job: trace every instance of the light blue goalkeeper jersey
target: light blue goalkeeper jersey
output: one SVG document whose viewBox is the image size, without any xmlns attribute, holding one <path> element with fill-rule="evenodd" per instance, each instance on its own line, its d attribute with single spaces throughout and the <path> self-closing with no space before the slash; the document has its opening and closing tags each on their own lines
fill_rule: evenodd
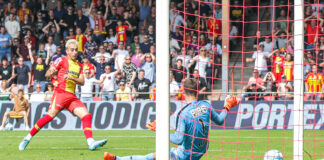
<svg viewBox="0 0 324 160">
<path fill-rule="evenodd" d="M 173 143 L 179 145 L 176 149 L 179 160 L 196 160 L 201 158 L 206 152 L 209 144 L 208 139 L 210 124 L 210 120 L 219 125 L 222 125 L 227 114 L 227 110 L 224 110 L 219 114 L 215 111 L 209 103 L 205 101 L 198 101 L 194 100 L 180 110 L 176 118 L 176 129 L 174 134 L 170 135 L 170 141 Z"/>
</svg>

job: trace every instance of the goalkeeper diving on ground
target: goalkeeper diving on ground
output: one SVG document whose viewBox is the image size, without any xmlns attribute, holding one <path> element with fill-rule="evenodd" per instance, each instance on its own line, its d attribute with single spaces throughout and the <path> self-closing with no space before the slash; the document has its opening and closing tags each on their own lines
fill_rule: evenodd
<svg viewBox="0 0 324 160">
<path fill-rule="evenodd" d="M 175 148 L 171 148 L 170 153 L 170 160 L 198 160 L 207 152 L 209 143 L 208 137 L 209 133 L 210 125 L 210 120 L 211 120 L 218 125 L 222 125 L 229 110 L 240 103 L 240 99 L 234 96 L 229 96 L 225 99 L 225 103 L 224 108 L 219 114 L 212 108 L 211 104 L 205 101 L 197 100 L 197 79 L 189 78 L 184 81 L 184 90 L 185 100 L 187 105 L 182 108 L 178 113 L 176 119 L 176 126 L 175 133 L 170 135 L 170 141 L 174 144 L 179 146 Z M 155 160 L 155 153 L 151 153 L 147 155 L 135 155 L 123 157 L 116 156 L 108 152 L 104 152 L 104 160 Z M 148 123 L 147 127 L 155 132 L 155 121 Z"/>
</svg>

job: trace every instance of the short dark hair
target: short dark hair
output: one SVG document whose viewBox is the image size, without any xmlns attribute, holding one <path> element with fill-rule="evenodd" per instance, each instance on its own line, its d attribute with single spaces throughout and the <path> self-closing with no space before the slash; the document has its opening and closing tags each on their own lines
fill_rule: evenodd
<svg viewBox="0 0 324 160">
<path fill-rule="evenodd" d="M 197 94 L 197 80 L 193 78 L 187 78 L 186 80 L 185 78 L 184 85 L 184 93 L 187 95 L 195 96 L 196 98 Z"/>
<path fill-rule="evenodd" d="M 177 59 L 176 62 L 180 61 L 183 62 L 182 59 Z"/>
</svg>

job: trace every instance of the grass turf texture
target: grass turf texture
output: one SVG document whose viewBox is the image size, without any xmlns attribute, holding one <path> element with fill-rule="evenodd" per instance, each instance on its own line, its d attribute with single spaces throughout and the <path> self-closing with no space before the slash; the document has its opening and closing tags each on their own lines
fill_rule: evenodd
<svg viewBox="0 0 324 160">
<path fill-rule="evenodd" d="M 101 160 L 103 156 L 103 151 L 108 151 L 114 154 L 122 156 L 131 155 L 145 155 L 155 151 L 155 133 L 151 131 L 146 130 L 144 131 L 94 131 L 94 139 L 101 139 L 108 138 L 108 142 L 104 147 L 94 151 L 89 151 L 82 131 L 40 131 L 32 140 L 25 151 L 18 151 L 18 145 L 28 132 L 24 131 L 4 131 L 0 132 L 0 159 L 11 160 L 19 160 L 23 159 L 34 160 L 97 160 Z M 228 159 L 252 159 L 262 159 L 265 152 L 270 149 L 278 149 L 284 154 L 285 160 L 292 159 L 293 147 L 293 132 L 289 130 L 215 130 L 210 131 L 210 145 L 208 153 L 201 159 L 219 159 L 223 158 Z M 318 130 L 316 131 L 313 130 L 304 132 L 305 137 L 304 142 L 305 149 L 309 154 L 314 155 L 311 159 L 320 159 L 324 158 L 324 130 Z M 310 159 L 306 153 L 304 159 Z"/>
</svg>

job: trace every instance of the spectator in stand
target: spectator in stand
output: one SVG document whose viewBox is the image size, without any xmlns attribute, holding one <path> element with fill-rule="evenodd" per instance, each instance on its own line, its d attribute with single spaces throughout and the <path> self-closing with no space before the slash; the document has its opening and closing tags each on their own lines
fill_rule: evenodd
<svg viewBox="0 0 324 160">
<path fill-rule="evenodd" d="M 278 30 L 276 33 L 273 34 L 276 36 L 274 43 L 274 49 L 286 49 L 287 47 L 287 36 L 286 32 Z"/>
<path fill-rule="evenodd" d="M 183 79 L 185 78 L 186 70 L 182 65 L 183 64 L 183 60 L 181 59 L 177 59 L 176 62 L 176 66 L 175 66 L 173 71 L 172 69 L 172 75 L 179 86 L 180 86 Z"/>
<path fill-rule="evenodd" d="M 229 24 L 229 32 L 230 30 L 229 37 L 231 45 L 235 45 L 233 46 L 237 45 L 239 39 L 238 38 L 239 34 L 238 30 L 236 26 L 232 25 L 231 21 Z"/>
<path fill-rule="evenodd" d="M 139 0 L 138 3 L 140 11 L 139 12 L 140 15 L 139 16 L 140 23 L 139 26 L 145 26 L 146 24 L 146 19 L 150 14 L 151 9 L 152 5 L 152 0 Z"/>
<path fill-rule="evenodd" d="M 278 83 L 281 82 L 281 76 L 282 76 L 284 72 L 283 71 L 283 67 L 284 59 L 285 57 L 280 55 L 280 51 L 278 49 L 274 51 L 268 56 L 271 57 L 272 61 L 272 72 L 275 77 L 275 78 Z"/>
<path fill-rule="evenodd" d="M 21 56 L 19 59 L 18 57 L 18 67 L 13 66 L 13 78 L 17 78 L 17 83 L 18 85 L 22 85 L 25 92 L 26 93 L 28 93 L 28 89 L 30 88 L 31 84 L 31 73 L 29 67 L 28 68 L 25 64 L 24 66 L 24 60 Z"/>
<path fill-rule="evenodd" d="M 152 88 L 150 80 L 149 80 L 144 77 L 145 75 L 145 71 L 142 69 L 141 69 L 138 74 L 138 80 L 137 78 L 134 82 L 134 87 L 133 92 L 135 95 L 135 99 L 139 101 L 144 100 L 148 100 L 150 99 L 149 94 L 148 92 L 152 92 Z"/>
<path fill-rule="evenodd" d="M 181 59 L 183 63 L 182 66 L 184 66 L 186 70 L 186 75 L 187 73 L 186 77 L 190 76 L 189 75 L 189 67 L 188 67 L 191 62 L 193 61 L 194 51 L 192 50 L 187 50 L 187 52 L 185 47 L 182 47 L 181 51 L 181 55 L 178 56 L 176 60 Z M 193 64 L 192 67 L 194 67 Z M 191 71 L 190 73 L 192 73 Z"/>
<path fill-rule="evenodd" d="M 98 62 L 100 62 L 100 59 L 103 55 L 105 58 L 107 62 L 111 57 L 111 54 L 107 52 L 106 51 L 104 46 L 102 45 L 100 45 L 99 48 L 99 53 L 98 51 L 94 57 L 91 57 L 96 60 Z"/>
<path fill-rule="evenodd" d="M 141 70 L 142 68 L 145 72 L 145 78 L 150 80 L 151 84 L 155 84 L 156 65 L 156 59 L 154 55 L 150 53 L 146 53 L 145 56 L 142 57 L 141 61 L 142 65 Z"/>
<path fill-rule="evenodd" d="M 195 55 L 199 54 L 198 53 L 198 39 L 196 35 L 193 35 L 192 38 L 192 42 L 188 44 L 187 49 L 188 50 L 192 50 L 190 49 L 194 50 Z"/>
<path fill-rule="evenodd" d="M 107 65 L 106 67 L 105 65 L 105 73 L 104 73 L 100 76 L 100 80 L 103 81 L 102 90 L 102 100 L 108 100 L 106 101 L 113 100 L 114 100 L 115 84 L 114 86 L 115 81 L 115 77 L 118 72 L 120 72 L 120 70 L 115 71 L 113 72 L 111 71 L 111 67 Z"/>
<path fill-rule="evenodd" d="M 30 20 L 29 15 L 24 15 L 24 17 L 25 17 L 23 22 L 20 24 L 21 30 L 21 37 L 22 37 L 26 36 L 27 32 L 27 30 L 29 30 L 33 29 L 34 25 L 32 21 Z"/>
<path fill-rule="evenodd" d="M 67 10 L 66 9 L 62 7 L 62 2 L 59 0 L 58 0 L 56 4 L 56 8 L 54 10 L 55 19 L 57 19 L 59 21 L 63 19 L 63 16 L 67 14 Z"/>
<path fill-rule="evenodd" d="M 121 19 L 122 18 L 121 16 L 117 14 L 117 8 L 114 6 L 110 6 L 111 10 L 111 14 L 109 15 L 107 20 L 108 22 L 107 28 L 111 28 L 115 29 L 117 25 L 117 20 Z"/>
<path fill-rule="evenodd" d="M 203 78 L 206 78 L 206 70 L 207 66 L 211 66 L 210 65 L 209 61 L 210 63 L 209 56 L 207 54 L 207 49 L 205 47 L 201 47 L 200 50 L 200 54 L 194 57 L 192 62 L 190 63 L 188 67 L 190 68 L 191 66 L 195 64 L 195 70 L 196 68 L 199 72 L 199 76 Z"/>
<path fill-rule="evenodd" d="M 13 78 L 12 77 L 12 68 L 7 59 L 5 58 L 3 58 L 2 61 L 2 66 L 0 68 L 0 80 L 2 81 L 6 80 L 8 84 L 10 84 L 11 86 Z"/>
<path fill-rule="evenodd" d="M 324 77 L 322 73 L 317 72 L 317 65 L 312 65 L 312 72 L 310 72 L 307 76 L 305 80 L 305 91 L 309 93 L 306 93 L 305 100 L 321 100 L 319 99 L 323 98 L 324 86 Z"/>
<path fill-rule="evenodd" d="M 232 25 L 237 26 L 237 30 L 239 30 L 241 34 L 242 28 L 243 13 L 243 9 L 242 5 L 239 0 L 234 0 L 233 6 L 230 9 L 230 19 L 233 21 L 237 21 L 232 23 L 234 24 Z"/>
<path fill-rule="evenodd" d="M 264 45 L 264 51 L 268 52 L 272 52 L 273 50 L 273 42 L 271 41 L 271 37 L 269 36 L 265 36 L 265 41 L 259 42 Z"/>
<path fill-rule="evenodd" d="M 289 32 L 288 24 L 290 27 L 292 24 L 293 23 L 289 21 L 292 20 L 290 16 L 288 15 L 287 14 L 285 9 L 281 9 L 283 10 L 280 10 L 280 15 L 277 19 L 276 28 L 276 30 L 284 31 L 285 32 Z"/>
<path fill-rule="evenodd" d="M 149 39 L 148 35 L 144 35 L 144 42 L 142 43 L 140 43 L 140 47 L 143 54 L 144 52 L 144 54 L 149 52 L 150 51 L 150 47 L 154 44 L 149 43 Z"/>
<path fill-rule="evenodd" d="M 214 11 L 215 19 L 222 19 L 222 4 L 221 6 L 220 2 L 215 2 L 215 10 Z"/>
<path fill-rule="evenodd" d="M 118 49 L 115 49 L 113 52 L 112 57 L 115 58 L 115 67 L 118 71 L 118 68 L 120 71 L 123 67 L 123 65 L 125 61 L 125 57 L 128 56 L 129 56 L 129 54 L 127 50 L 125 50 L 125 46 L 123 45 L 126 45 L 122 42 L 119 42 L 118 47 Z"/>
<path fill-rule="evenodd" d="M 111 27 L 108 31 L 108 36 L 106 38 L 105 42 L 111 42 L 115 45 L 117 45 L 117 41 L 116 34 L 115 34 L 113 29 Z"/>
<path fill-rule="evenodd" d="M 49 22 L 42 30 L 48 38 L 48 40 L 51 35 L 53 38 L 53 43 L 57 46 L 61 45 L 60 44 L 60 39 L 61 41 L 60 34 L 60 28 L 56 20 L 54 18 L 53 22 L 51 21 L 49 21 Z"/>
<path fill-rule="evenodd" d="M 274 92 L 277 92 L 276 81 L 275 77 L 272 72 L 268 72 L 263 79 L 265 90 L 263 91 L 267 94 L 264 95 L 264 99 L 267 100 L 275 100 L 275 96 Z"/>
<path fill-rule="evenodd" d="M 147 34 L 149 38 L 149 43 L 154 44 L 155 44 L 155 40 L 156 40 L 155 36 L 154 27 L 153 25 L 149 25 L 148 28 L 148 33 Z"/>
<path fill-rule="evenodd" d="M 281 81 L 278 85 L 277 93 L 278 95 L 278 99 L 281 100 L 291 100 L 289 99 L 293 98 L 293 94 L 289 93 L 286 92 L 293 92 L 293 88 L 290 83 L 286 80 L 286 76 L 282 74 Z"/>
<path fill-rule="evenodd" d="M 322 35 L 322 33 L 321 29 L 323 26 L 324 20 L 320 17 L 318 15 L 318 18 L 316 16 L 312 15 L 312 16 L 305 18 L 304 22 L 304 26 L 306 31 L 307 41 L 307 45 L 306 49 L 309 49 L 314 48 L 314 42 L 318 40 L 316 39 L 320 36 L 318 35 Z M 319 19 L 320 21 L 319 25 L 318 22 L 316 19 Z"/>
<path fill-rule="evenodd" d="M 73 38 L 77 40 L 78 44 L 78 52 L 82 53 L 84 52 L 84 48 L 85 44 L 87 41 L 87 39 L 85 35 L 81 33 L 83 32 L 82 31 L 80 27 L 77 27 L 76 30 L 76 36 Z"/>
<path fill-rule="evenodd" d="M 198 69 L 195 69 L 193 73 L 193 77 L 197 79 L 197 82 L 200 84 L 197 84 L 198 88 L 197 88 L 199 91 L 198 99 L 201 100 L 202 100 L 206 99 L 207 95 L 206 97 L 205 91 L 207 90 L 207 84 L 205 78 L 201 77 L 200 78 L 199 71 Z"/>
<path fill-rule="evenodd" d="M 222 25 L 221 18 L 217 19 L 212 19 L 208 20 L 207 25 L 209 34 L 208 34 L 211 38 L 215 38 L 213 37 L 217 38 L 221 36 L 222 32 Z"/>
<path fill-rule="evenodd" d="M 178 95 L 179 89 L 179 87 L 178 82 L 176 82 L 172 71 L 170 71 L 170 98 L 174 100 L 176 100 Z"/>
<path fill-rule="evenodd" d="M 244 96 L 245 100 L 263 100 L 263 96 L 262 94 L 266 88 L 265 87 L 260 85 L 257 83 L 250 83 L 252 84 L 248 84 L 248 85 L 243 87 L 243 89 L 246 93 L 245 95 L 247 96 Z"/>
<path fill-rule="evenodd" d="M 98 6 L 106 9 L 104 10 L 97 10 L 96 14 L 90 14 L 90 16 L 94 21 L 94 33 L 99 40 L 102 41 L 104 40 L 103 34 L 106 34 L 106 30 L 105 25 L 106 27 L 106 21 L 108 14 L 109 3 L 106 0 L 105 5 L 106 6 Z M 104 12 L 106 13 L 103 13 Z"/>
<path fill-rule="evenodd" d="M 103 83 L 106 78 L 106 76 L 105 76 L 100 80 L 94 79 L 96 78 L 91 77 L 90 72 L 87 68 L 86 70 L 84 70 L 85 77 L 85 81 L 83 86 L 81 86 L 81 101 L 85 102 L 86 101 L 92 101 L 92 96 L 93 98 L 92 93 L 94 84 L 99 84 Z"/>
<path fill-rule="evenodd" d="M 41 57 L 37 57 L 36 62 L 35 62 L 32 51 L 32 45 L 30 44 L 27 45 L 29 53 L 29 54 L 31 61 L 32 65 L 32 69 L 33 73 L 32 78 L 34 81 L 34 91 L 36 86 L 37 88 L 37 84 L 40 84 L 43 92 L 45 91 L 46 79 L 45 74 L 48 68 L 49 61 L 50 57 L 48 55 L 44 63 L 43 59 Z"/>
<path fill-rule="evenodd" d="M 28 48 L 27 49 L 28 44 L 30 44 L 31 43 L 28 36 L 25 36 L 24 38 L 24 42 L 21 44 L 20 45 L 17 51 L 18 56 L 23 58 L 24 62 L 25 65 L 29 67 L 30 70 L 31 68 L 31 64 L 32 66 L 30 59 Z"/>
<path fill-rule="evenodd" d="M 15 20 L 14 14 L 10 13 L 9 17 L 9 21 L 5 22 L 5 27 L 8 32 L 12 38 L 12 39 L 17 38 L 19 38 L 20 34 L 20 29 L 21 31 L 20 24 L 16 19 Z"/>
<path fill-rule="evenodd" d="M 1 81 L 0 96 L 0 101 L 10 101 L 10 92 L 11 88 L 12 87 L 8 88 L 8 84 L 7 80 L 3 80 Z"/>
<path fill-rule="evenodd" d="M 176 11 L 173 13 L 173 17 L 170 16 L 170 20 L 172 31 L 175 31 L 177 26 L 179 27 L 183 26 L 187 26 L 187 25 L 182 15 L 180 15 L 178 11 Z"/>
<path fill-rule="evenodd" d="M 138 34 L 137 36 L 136 34 L 133 39 L 133 42 L 131 44 L 133 54 L 134 53 L 136 53 L 136 48 L 139 47 L 140 47 L 139 38 Z"/>
<path fill-rule="evenodd" d="M 61 31 L 63 34 L 64 39 L 68 34 L 69 30 L 69 28 L 73 28 L 74 27 L 74 23 L 76 18 L 76 16 L 73 11 L 73 7 L 72 6 L 68 6 L 67 9 L 67 11 L 59 21 L 60 29 L 61 27 Z"/>
<path fill-rule="evenodd" d="M 262 76 L 260 77 L 264 77 L 267 72 L 268 72 L 267 65 L 267 60 L 269 57 L 269 53 L 264 51 L 264 46 L 263 44 L 259 44 L 259 51 L 253 53 L 252 58 L 246 58 L 246 62 L 255 62 L 255 66 L 254 68 L 260 73 L 258 74 Z"/>
<path fill-rule="evenodd" d="M 44 101 L 51 101 L 52 99 L 52 98 L 54 91 L 54 87 L 52 83 L 48 83 L 47 86 L 47 91 L 45 92 L 45 96 Z"/>
<path fill-rule="evenodd" d="M 133 39 L 134 35 L 137 34 L 137 30 L 138 22 L 136 18 L 134 17 L 132 12 L 126 11 L 125 10 L 123 20 L 126 21 L 128 21 L 131 25 L 132 27 L 126 31 L 127 38 L 127 42 L 125 43 L 130 44 L 132 39 Z"/>
<path fill-rule="evenodd" d="M 131 62 L 135 64 L 137 68 L 141 68 L 141 60 L 144 55 L 145 57 L 144 53 L 143 55 L 139 46 L 136 46 L 135 51 L 134 53 L 136 53 L 132 55 Z"/>
<path fill-rule="evenodd" d="M 291 84 L 289 85 L 293 86 L 293 77 L 294 61 L 292 59 L 292 55 L 289 53 L 287 53 L 283 64 L 283 74 L 286 76 L 286 80 Z"/>
<path fill-rule="evenodd" d="M 36 46 L 37 42 L 36 37 L 32 34 L 32 30 L 28 29 L 27 28 L 26 35 L 27 36 L 28 36 L 33 47 L 34 49 Z"/>
<path fill-rule="evenodd" d="M 6 32 L 6 28 L 3 26 L 1 26 L 0 31 L 1 32 L 0 35 L 0 60 L 2 60 L 5 56 L 7 60 L 11 61 L 11 53 L 12 37 Z"/>
<path fill-rule="evenodd" d="M 41 84 L 36 84 L 35 86 L 36 90 L 32 93 L 30 97 L 30 101 L 44 101 L 45 97 L 45 95 L 43 91 L 45 89 L 43 89 Z"/>
<path fill-rule="evenodd" d="M 74 25 L 81 28 L 83 34 L 83 32 L 87 29 L 85 28 L 90 28 L 90 25 L 89 18 L 83 15 L 82 13 L 82 9 L 78 9 L 77 11 L 77 15 L 75 20 Z"/>
<path fill-rule="evenodd" d="M 259 71 L 256 69 L 254 69 L 253 72 L 253 76 L 249 78 L 248 83 L 247 85 L 243 87 L 243 91 L 244 89 L 247 93 L 249 91 L 251 92 L 262 91 L 262 89 L 267 89 L 264 86 L 264 82 L 262 78 L 260 77 L 259 76 Z M 252 96 L 246 93 L 245 92 L 242 96 L 243 99 L 249 99 L 247 98 L 245 97 L 250 97 Z M 253 94 L 255 95 L 251 95 L 255 97 L 257 95 Z M 252 85 L 253 83 L 253 87 Z"/>
<path fill-rule="evenodd" d="M 51 58 L 57 51 L 57 44 L 56 46 L 53 42 L 53 36 L 48 36 L 48 40 L 46 44 L 45 45 L 45 50 L 49 52 L 47 52 L 47 55 L 48 53 Z"/>
<path fill-rule="evenodd" d="M 170 48 L 171 56 L 174 58 L 171 58 L 175 60 L 178 55 L 178 54 L 180 51 L 180 46 L 177 40 L 172 38 L 171 37 L 170 35 Z"/>
<path fill-rule="evenodd" d="M 177 26 L 175 32 L 173 29 L 171 35 L 173 39 L 177 40 L 179 42 L 183 41 L 183 32 L 179 29 L 181 28 Z M 189 34 L 189 32 L 186 32 L 186 34 Z"/>
<path fill-rule="evenodd" d="M 119 84 L 120 88 L 116 91 L 116 101 L 132 101 L 131 90 L 130 88 L 126 86 L 126 84 L 124 80 L 121 80 Z"/>
<path fill-rule="evenodd" d="M 117 20 L 116 34 L 117 40 L 118 45 L 120 43 L 118 42 L 123 42 L 125 45 L 127 41 L 127 37 L 126 32 L 129 28 L 131 31 L 132 27 L 131 24 L 127 21 L 123 22 L 127 24 L 128 25 L 123 24 L 122 20 Z"/>
<path fill-rule="evenodd" d="M 30 108 L 30 104 L 29 104 L 27 99 L 25 98 L 24 97 L 24 91 L 22 90 L 18 90 L 18 93 L 12 93 L 11 96 L 12 101 L 14 101 L 14 105 L 15 103 L 13 110 L 9 112 L 5 112 L 3 118 L 2 123 L 0 127 L 0 131 L 4 129 L 5 125 L 6 121 L 7 123 L 7 118 L 10 116 L 23 116 L 24 118 L 25 126 L 25 130 L 29 130 L 29 123 L 28 119 L 29 119 Z"/>
<path fill-rule="evenodd" d="M 75 35 L 73 27 L 72 27 L 68 29 L 68 35 L 64 38 L 67 39 L 65 40 L 72 39 L 76 36 Z"/>
<path fill-rule="evenodd" d="M 94 64 L 96 68 L 95 77 L 96 79 L 100 79 L 101 76 L 104 72 L 105 74 L 105 68 L 106 66 L 110 66 L 111 68 L 111 66 L 114 61 L 114 59 L 112 58 L 107 62 L 105 57 L 103 56 L 100 57 L 100 62 L 95 61 L 93 58 L 89 57 L 89 61 L 93 64 Z M 96 94 L 97 97 L 98 95 L 100 88 L 98 84 L 97 83 L 95 88 Z"/>
<path fill-rule="evenodd" d="M 86 42 L 84 47 L 85 51 L 85 53 L 88 57 L 92 57 L 96 55 L 96 53 L 98 46 L 96 42 L 94 40 L 93 42 L 93 37 L 94 36 L 90 35 L 88 36 L 87 37 L 87 42 Z"/>
<path fill-rule="evenodd" d="M 35 30 L 35 34 L 36 36 L 38 41 L 44 41 L 45 37 L 45 36 L 42 30 L 46 25 L 46 23 L 43 18 L 42 15 L 43 14 L 39 11 L 38 13 L 37 11 L 37 19 L 35 23 L 34 21 Z"/>
<path fill-rule="evenodd" d="M 91 63 L 89 62 L 89 58 L 85 56 L 83 59 L 82 68 L 84 73 L 87 69 L 90 73 L 89 74 L 90 77 L 93 77 L 95 73 L 95 66 Z"/>
<path fill-rule="evenodd" d="M 62 48 L 60 47 L 58 47 L 57 50 L 57 52 L 52 56 L 51 61 L 53 61 L 53 62 L 57 59 L 64 56 L 62 52 Z"/>
<path fill-rule="evenodd" d="M 125 60 L 122 71 L 123 75 L 123 77 L 127 78 L 125 83 L 127 84 L 127 87 L 131 88 L 136 77 L 136 74 L 137 68 L 135 64 L 131 62 L 131 57 L 126 55 Z"/>
<path fill-rule="evenodd" d="M 123 76 L 121 72 L 118 72 L 115 77 L 115 81 L 114 86 L 115 84 L 115 90 L 118 90 L 120 87 L 119 83 L 122 81 L 126 81 L 123 79 Z"/>
</svg>

